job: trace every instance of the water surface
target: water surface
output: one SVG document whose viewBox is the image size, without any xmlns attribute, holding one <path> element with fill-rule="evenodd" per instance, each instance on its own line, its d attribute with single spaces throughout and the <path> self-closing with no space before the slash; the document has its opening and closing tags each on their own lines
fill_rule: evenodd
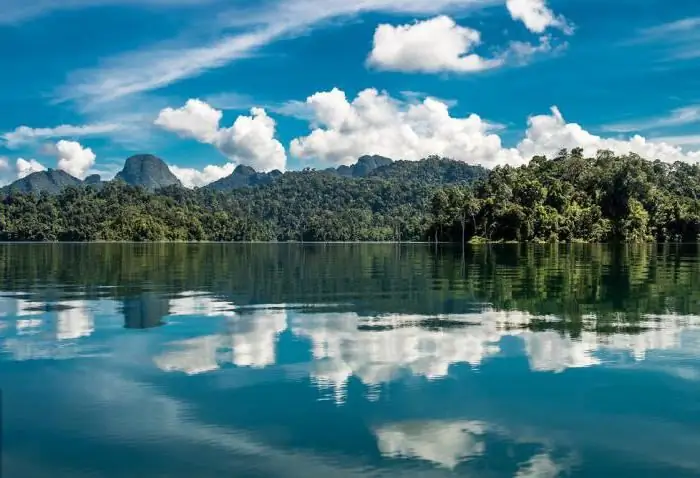
<svg viewBox="0 0 700 478">
<path fill-rule="evenodd" d="M 344 477 L 367 476 L 445 477 L 700 477 L 700 265 L 697 246 L 494 246 L 456 250 L 425 245 L 389 245 L 113 244 L 13 245 L 0 245 L 0 373 L 3 398 L 3 469 L 5 477 Z"/>
</svg>

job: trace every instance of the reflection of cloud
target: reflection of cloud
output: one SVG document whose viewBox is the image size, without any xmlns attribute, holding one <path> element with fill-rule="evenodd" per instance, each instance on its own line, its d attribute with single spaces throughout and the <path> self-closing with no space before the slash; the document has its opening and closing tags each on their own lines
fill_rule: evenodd
<svg viewBox="0 0 700 478">
<path fill-rule="evenodd" d="M 374 429 L 378 447 L 382 455 L 389 458 L 420 459 L 434 463 L 444 468 L 453 469 L 459 465 L 486 454 L 486 438 L 487 434 L 514 441 L 505 430 L 501 430 L 485 422 L 468 420 L 447 421 L 441 420 L 428 420 L 388 424 Z M 571 460 L 570 456 L 563 462 L 558 463 L 545 451 L 533 456 L 520 466 L 513 478 L 554 478 L 570 466 L 565 463 Z M 546 448 L 544 444 L 530 439 L 517 440 L 514 442 L 526 445 L 536 445 L 540 448 Z"/>
<path fill-rule="evenodd" d="M 534 456 L 519 469 L 514 478 L 555 478 L 560 475 L 562 468 L 559 464 L 555 463 L 549 455 L 545 453 Z"/>
<path fill-rule="evenodd" d="M 57 316 L 57 329 L 56 336 L 58 340 L 67 340 L 90 336 L 94 330 L 94 321 L 92 312 L 85 301 L 67 301 L 59 304 L 66 309 L 58 311 Z"/>
<path fill-rule="evenodd" d="M 535 319 L 557 320 L 553 318 L 536 317 L 526 313 L 486 311 L 481 313 L 448 316 L 442 318 L 458 326 L 428 329 L 424 326 L 435 317 L 407 315 L 389 315 L 376 318 L 362 317 L 354 313 L 313 314 L 296 316 L 292 323 L 292 330 L 295 335 L 308 338 L 311 342 L 314 360 L 312 375 L 319 388 L 331 390 L 337 401 L 343 402 L 348 379 L 354 375 L 367 385 L 374 386 L 390 381 L 404 371 L 431 379 L 446 377 L 451 364 L 464 363 L 478 368 L 485 359 L 501 353 L 500 342 L 503 337 L 512 336 L 522 340 L 531 370 L 560 372 L 570 368 L 586 367 L 601 364 L 602 360 L 597 355 L 603 351 L 624 351 L 636 360 L 643 360 L 650 350 L 689 348 L 699 351 L 700 321 L 692 317 L 665 316 L 660 323 L 650 321 L 641 325 L 650 328 L 634 334 L 617 333 L 604 335 L 593 331 L 583 332 L 576 338 L 553 331 L 532 331 L 525 328 Z"/>
<path fill-rule="evenodd" d="M 463 322 L 466 326 L 433 330 L 422 327 L 421 323 L 431 318 L 424 316 L 393 315 L 376 318 L 359 317 L 356 313 L 299 315 L 292 323 L 293 334 L 311 339 L 313 356 L 316 361 L 312 374 L 320 387 L 333 389 L 337 399 L 341 400 L 349 377 L 354 375 L 367 385 L 378 385 L 392 380 L 402 371 L 432 379 L 446 377 L 451 363 L 466 363 L 476 367 L 487 357 L 499 353 L 498 343 L 503 333 L 499 332 L 505 325 L 516 326 L 529 318 L 526 314 L 485 312 L 484 313 L 449 317 L 450 321 Z"/>
<path fill-rule="evenodd" d="M 5 296 L 0 298 L 0 317 L 20 317 L 36 315 L 40 315 L 45 305 L 44 303 L 13 297 L 19 294 L 5 294 Z"/>
<path fill-rule="evenodd" d="M 174 349 L 155 357 L 154 361 L 159 368 L 166 371 L 180 371 L 189 374 L 196 374 L 216 370 L 222 363 L 232 363 L 238 366 L 262 368 L 276 363 L 276 344 L 278 335 L 287 329 L 286 310 L 256 310 L 249 313 L 232 313 L 227 321 L 227 327 L 225 333 L 194 338 L 173 343 Z"/>
<path fill-rule="evenodd" d="M 189 375 L 193 375 L 218 369 L 217 354 L 222 341 L 220 336 L 213 335 L 211 336 L 205 336 L 177 342 L 172 344 L 175 349 L 164 353 L 154 359 L 155 364 L 163 371 L 180 371 Z"/>
<path fill-rule="evenodd" d="M 39 329 L 42 325 L 43 321 L 40 319 L 18 319 L 15 324 L 18 335 L 31 335 L 39 332 L 38 328 Z"/>
<path fill-rule="evenodd" d="M 417 458 L 432 462 L 444 467 L 452 469 L 462 462 L 474 457 L 482 455 L 485 451 L 485 446 L 482 438 L 486 431 L 486 425 L 480 422 L 469 421 L 443 422 L 439 421 L 420 422 L 393 424 L 379 428 L 375 431 L 380 452 L 385 456 L 395 458 Z"/>
<path fill-rule="evenodd" d="M 560 372 L 568 368 L 575 368 L 586 367 L 599 364 L 599 360 L 592 355 L 598 348 L 595 334 L 584 334 L 579 340 L 564 336 L 554 331 L 536 332 L 527 331 L 520 334 L 525 343 L 526 351 L 531 368 L 537 371 L 551 371 Z"/>
<path fill-rule="evenodd" d="M 46 303 L 29 301 L 22 299 L 9 299 L 5 305 L 4 310 L 10 311 L 4 319 L 6 326 L 3 332 L 4 338 L 2 348 L 18 361 L 44 359 L 69 359 L 93 354 L 97 344 L 82 340 L 88 338 L 95 331 L 93 303 L 81 300 Z"/>
<path fill-rule="evenodd" d="M 177 297 L 170 299 L 169 304 L 170 315 L 203 315 L 207 316 L 226 315 L 230 315 L 233 308 L 234 304 L 192 291 L 179 293 Z"/>
<path fill-rule="evenodd" d="M 495 344 L 500 338 L 496 331 L 495 322 L 489 322 L 487 327 L 471 326 L 440 330 L 430 330 L 420 327 L 421 321 L 429 318 L 421 316 L 389 316 L 373 319 L 359 316 L 354 313 L 337 314 L 318 314 L 299 316 L 292 322 L 292 330 L 295 335 L 309 338 L 312 343 L 313 358 L 320 361 L 314 372 L 315 377 L 321 385 L 344 388 L 345 383 L 350 374 L 355 375 L 368 385 L 376 385 L 391 380 L 403 369 L 430 379 L 445 377 L 448 373 L 449 365 L 453 363 L 468 363 L 477 367 L 485 357 L 500 351 Z M 364 326 L 372 330 L 360 330 Z"/>
</svg>

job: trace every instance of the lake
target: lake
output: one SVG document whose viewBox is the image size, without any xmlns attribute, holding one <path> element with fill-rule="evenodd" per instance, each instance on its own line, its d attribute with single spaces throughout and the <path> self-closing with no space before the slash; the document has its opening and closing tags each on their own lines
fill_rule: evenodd
<svg viewBox="0 0 700 478">
<path fill-rule="evenodd" d="M 445 477 L 700 477 L 700 263 L 698 246 L 495 245 L 463 249 L 432 245 L 336 244 L 5 244 L 0 246 L 0 372 L 2 392 L 2 478 L 189 477 L 355 477 L 360 476 Z"/>
</svg>

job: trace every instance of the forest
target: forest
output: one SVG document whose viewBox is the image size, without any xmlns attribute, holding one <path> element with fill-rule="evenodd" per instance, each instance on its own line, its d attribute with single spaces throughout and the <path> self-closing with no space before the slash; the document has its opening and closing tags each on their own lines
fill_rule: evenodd
<svg viewBox="0 0 700 478">
<path fill-rule="evenodd" d="M 700 237 L 700 166 L 683 163 L 670 164 L 646 160 L 635 155 L 618 156 L 603 150 L 594 157 L 584 157 L 582 149 L 564 150 L 552 158 L 534 157 L 528 165 L 517 167 L 504 166 L 487 171 L 477 167 L 467 171 L 455 169 L 455 161 L 431 158 L 415 163 L 399 161 L 363 177 L 350 177 L 310 170 L 287 172 L 268 183 L 228 190 L 210 188 L 186 189 L 176 184 L 153 191 L 116 181 L 94 187 L 88 184 L 63 188 L 59 193 L 7 193 L 0 202 L 0 241 L 427 241 L 454 242 L 696 242 Z"/>
</svg>

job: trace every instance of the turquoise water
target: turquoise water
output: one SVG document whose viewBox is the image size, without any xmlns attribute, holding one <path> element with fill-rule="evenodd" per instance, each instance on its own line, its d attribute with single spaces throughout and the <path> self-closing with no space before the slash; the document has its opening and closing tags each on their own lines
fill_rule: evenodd
<svg viewBox="0 0 700 478">
<path fill-rule="evenodd" d="M 0 245 L 0 381 L 2 389 L 3 477 L 323 477 L 384 476 L 429 477 L 700 477 L 700 264 L 697 247 L 505 246 L 455 250 L 424 245 L 64 245 Z"/>
</svg>

